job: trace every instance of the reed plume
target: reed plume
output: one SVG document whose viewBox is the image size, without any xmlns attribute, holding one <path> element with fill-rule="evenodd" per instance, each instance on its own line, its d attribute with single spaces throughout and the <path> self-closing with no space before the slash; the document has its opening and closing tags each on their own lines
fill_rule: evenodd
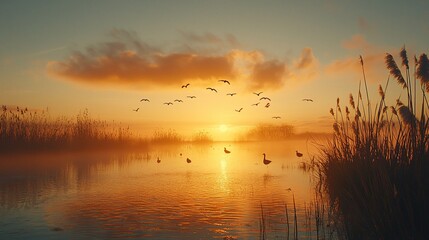
<svg viewBox="0 0 429 240">
<path fill-rule="evenodd" d="M 401 49 L 400 54 L 400 56 L 402 60 L 402 66 L 406 67 L 406 69 L 409 69 L 409 63 L 406 50 L 405 47 L 405 46 Z"/>
<path fill-rule="evenodd" d="M 416 74 L 418 79 L 420 79 L 422 85 L 426 87 L 426 91 L 429 92 L 429 62 L 428 58 L 426 54 L 421 54 L 419 58 L 417 68 L 417 72 Z"/>
<path fill-rule="evenodd" d="M 404 88 L 408 87 L 403 76 L 401 72 L 391 54 L 387 53 L 386 52 L 385 62 L 390 73 L 392 75 L 396 78 L 399 84 Z"/>
</svg>

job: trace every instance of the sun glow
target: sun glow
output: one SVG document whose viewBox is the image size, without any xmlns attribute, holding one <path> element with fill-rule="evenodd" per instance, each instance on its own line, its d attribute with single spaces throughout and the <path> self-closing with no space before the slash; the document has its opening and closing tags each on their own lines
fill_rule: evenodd
<svg viewBox="0 0 429 240">
<path fill-rule="evenodd" d="M 227 132 L 229 128 L 227 125 L 223 124 L 221 124 L 221 126 L 220 124 L 218 128 L 220 132 Z"/>
</svg>

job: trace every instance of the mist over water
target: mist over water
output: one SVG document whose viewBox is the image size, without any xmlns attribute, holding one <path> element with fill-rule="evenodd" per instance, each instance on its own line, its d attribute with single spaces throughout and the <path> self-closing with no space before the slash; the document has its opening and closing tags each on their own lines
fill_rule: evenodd
<svg viewBox="0 0 429 240">
<path fill-rule="evenodd" d="M 270 238 L 283 238 L 287 236 L 285 204 L 289 207 L 289 221 L 293 221 L 293 195 L 296 201 L 299 238 L 315 238 L 315 229 L 307 221 L 305 214 L 306 208 L 314 198 L 314 184 L 310 173 L 304 171 L 298 167 L 301 161 L 307 161 L 315 150 L 307 141 L 289 141 L 287 142 L 253 143 L 216 143 L 206 144 L 154 145 L 147 150 L 122 153 L 81 153 L 2 157 L 0 167 L 0 239 L 56 239 L 60 238 L 73 239 L 109 238 L 162 239 L 202 239 L 231 237 L 250 239 L 259 238 L 260 231 L 261 205 L 263 210 L 267 234 Z M 266 167 L 262 162 L 262 152 L 273 162 Z M 303 159 L 295 156 L 295 149 L 304 153 Z M 224 146 L 232 153 L 224 153 Z M 188 157 L 192 162 L 186 163 Z"/>
</svg>

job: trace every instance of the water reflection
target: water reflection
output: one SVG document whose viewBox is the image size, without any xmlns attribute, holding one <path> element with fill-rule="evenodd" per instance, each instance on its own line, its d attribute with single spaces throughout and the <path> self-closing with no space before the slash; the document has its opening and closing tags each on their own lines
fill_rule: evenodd
<svg viewBox="0 0 429 240">
<path fill-rule="evenodd" d="M 0 220 L 0 237 L 23 237 L 18 230 L 26 221 L 40 226 L 26 232 L 30 234 L 37 234 L 43 238 L 63 236 L 73 238 L 108 238 L 112 237 L 131 238 L 176 239 L 199 239 L 233 237 L 231 238 L 257 238 L 259 234 L 259 225 L 262 204 L 267 226 L 267 235 L 274 237 L 284 237 L 287 233 L 285 206 L 293 206 L 292 195 L 297 200 L 297 213 L 301 237 L 314 237 L 314 231 L 310 231 L 305 222 L 305 203 L 312 202 L 313 194 L 309 174 L 297 169 L 301 159 L 295 157 L 295 147 L 305 144 L 301 142 L 290 144 L 224 144 L 220 143 L 205 145 L 155 146 L 147 152 L 106 154 L 106 153 L 28 156 L 4 158 L 0 160 L 0 214 L 5 217 Z M 267 152 L 273 162 L 267 167 L 262 162 L 262 152 Z M 232 152 L 227 155 L 224 151 L 225 146 Z M 186 164 L 186 158 L 192 159 L 192 163 Z M 161 163 L 155 162 L 159 156 Z"/>
</svg>

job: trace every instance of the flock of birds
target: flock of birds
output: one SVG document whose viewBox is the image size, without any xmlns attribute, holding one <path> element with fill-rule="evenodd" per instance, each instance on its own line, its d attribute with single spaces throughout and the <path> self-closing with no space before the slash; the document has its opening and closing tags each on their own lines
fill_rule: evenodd
<svg viewBox="0 0 429 240">
<path fill-rule="evenodd" d="M 263 164 L 265 165 L 269 165 L 272 161 L 266 158 L 266 154 L 265 153 L 261 154 L 263 155 Z M 296 156 L 300 158 L 303 157 L 303 154 L 300 152 L 296 150 Z M 232 152 L 229 150 L 225 148 L 227 147 L 224 147 L 224 152 L 225 154 L 229 154 Z M 192 161 L 191 159 L 187 158 L 186 157 L 186 162 L 189 163 L 193 162 Z M 157 163 L 161 163 L 161 161 L 159 157 L 157 159 Z M 179 155 L 182 156 L 182 154 Z"/>
<path fill-rule="evenodd" d="M 253 94 L 259 97 L 259 102 L 250 105 L 258 107 L 261 102 L 261 101 L 265 101 L 265 105 L 263 106 L 268 109 L 271 105 L 271 100 L 269 97 L 263 96 L 259 96 L 264 92 L 253 92 Z M 164 102 L 163 104 L 168 106 L 170 105 L 174 105 L 174 103 L 181 103 L 185 102 L 181 99 L 175 99 L 173 102 L 169 101 L 168 102 Z M 207 87 L 206 90 L 216 93 L 218 93 L 218 89 L 211 87 Z M 225 79 L 221 79 L 217 81 L 226 84 L 231 85 L 230 81 L 229 81 Z M 235 92 L 231 92 L 226 94 L 227 96 L 231 96 L 232 97 L 238 94 Z M 139 102 L 150 102 L 150 99 L 146 98 L 142 98 Z M 187 88 L 190 86 L 190 82 L 181 86 L 182 89 Z M 301 100 L 304 101 L 309 102 L 313 102 L 313 99 L 307 98 L 305 98 Z M 238 109 L 234 109 L 235 111 L 236 112 L 240 113 L 245 108 L 241 107 Z M 197 98 L 196 96 L 192 95 L 188 95 L 187 98 L 192 99 Z M 276 119 L 281 119 L 281 117 L 279 116 L 274 116 L 271 118 Z M 139 108 L 135 108 L 137 109 L 132 109 L 133 111 L 137 112 L 141 109 Z"/>
</svg>

